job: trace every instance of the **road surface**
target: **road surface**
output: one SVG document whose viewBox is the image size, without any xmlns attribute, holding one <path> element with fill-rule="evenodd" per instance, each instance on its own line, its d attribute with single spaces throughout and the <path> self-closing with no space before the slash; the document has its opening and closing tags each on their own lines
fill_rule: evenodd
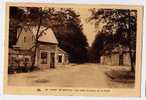
<svg viewBox="0 0 146 100">
<path fill-rule="evenodd" d="M 59 67 L 55 69 L 52 69 L 42 70 L 26 73 L 22 73 L 12 74 L 8 76 L 8 81 L 9 85 L 22 86 L 40 86 L 57 87 L 70 87 L 87 88 L 103 88 L 120 87 L 131 87 L 131 85 L 125 85 L 118 83 L 113 82 L 106 76 L 102 67 L 104 66 L 102 65 L 95 64 L 89 63 L 85 63 L 87 64 L 71 64 L 64 66 Z"/>
</svg>

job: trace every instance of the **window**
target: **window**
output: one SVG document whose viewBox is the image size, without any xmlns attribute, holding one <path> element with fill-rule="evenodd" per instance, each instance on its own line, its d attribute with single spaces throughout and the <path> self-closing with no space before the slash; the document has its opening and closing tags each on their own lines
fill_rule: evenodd
<svg viewBox="0 0 146 100">
<path fill-rule="evenodd" d="M 47 52 L 41 52 L 41 64 L 47 64 Z"/>
<path fill-rule="evenodd" d="M 59 55 L 58 58 L 58 62 L 61 63 L 62 63 L 62 55 Z"/>
<path fill-rule="evenodd" d="M 24 42 L 26 42 L 26 37 L 24 37 Z"/>
</svg>

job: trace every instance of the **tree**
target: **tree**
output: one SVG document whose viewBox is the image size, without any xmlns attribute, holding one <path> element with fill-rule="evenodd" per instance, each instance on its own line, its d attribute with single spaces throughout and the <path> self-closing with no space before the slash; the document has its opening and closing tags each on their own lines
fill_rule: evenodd
<svg viewBox="0 0 146 100">
<path fill-rule="evenodd" d="M 52 27 L 54 31 L 58 41 L 59 41 L 59 47 L 61 48 L 69 54 L 69 58 L 70 62 L 77 62 L 79 63 L 87 61 L 87 49 L 88 45 L 87 40 L 84 34 L 83 35 L 82 27 L 81 23 L 80 16 L 74 9 L 70 8 L 62 8 L 56 12 L 55 20 L 54 20 L 57 24 L 58 25 L 53 25 L 53 27 Z"/>
<path fill-rule="evenodd" d="M 106 45 L 111 45 L 109 46 L 108 47 L 113 47 L 115 45 L 120 45 L 125 46 L 129 48 L 131 64 L 131 71 L 135 72 L 134 68 L 135 62 L 136 44 L 136 18 L 137 18 L 136 14 L 136 10 L 122 9 L 90 9 L 91 13 L 92 13 L 90 19 L 89 17 L 89 21 L 94 21 L 96 29 L 99 25 L 103 26 L 100 32 L 99 31 L 93 44 L 94 49 L 95 48 L 98 48 L 97 44 L 98 44 L 100 45 L 100 51 L 96 51 L 99 53 L 97 54 L 100 55 L 99 52 L 103 50 L 103 48 L 107 47 Z M 100 38 L 101 34 L 103 34 L 106 36 L 103 36 L 102 41 L 100 41 L 99 36 Z M 100 42 L 98 41 L 103 42 L 99 44 L 99 43 Z M 110 52 L 110 49 L 109 50 Z"/>
<path fill-rule="evenodd" d="M 35 61 L 37 48 L 38 46 L 39 38 L 45 33 L 43 32 L 52 26 L 48 25 L 50 24 L 49 21 L 51 16 L 53 16 L 54 9 L 50 8 L 43 8 L 39 7 L 41 8 L 35 7 L 28 7 L 27 10 L 27 17 L 28 15 L 27 24 L 28 22 L 31 27 L 32 25 L 37 27 L 36 33 L 32 33 L 32 34 L 36 34 L 35 37 L 35 41 L 34 46 L 30 49 L 34 49 L 34 53 L 32 59 L 32 70 L 34 67 Z M 45 27 L 42 31 L 41 26 Z"/>
<path fill-rule="evenodd" d="M 102 55 L 105 50 L 104 51 L 105 45 L 109 44 L 110 39 L 111 41 L 111 36 L 109 36 L 109 34 L 104 33 L 100 32 L 99 31 L 96 35 L 94 42 L 93 42 L 91 47 L 89 51 L 90 53 L 91 59 L 90 57 L 91 61 L 98 62 L 99 64 L 100 60 L 100 56 L 102 56 Z"/>
</svg>

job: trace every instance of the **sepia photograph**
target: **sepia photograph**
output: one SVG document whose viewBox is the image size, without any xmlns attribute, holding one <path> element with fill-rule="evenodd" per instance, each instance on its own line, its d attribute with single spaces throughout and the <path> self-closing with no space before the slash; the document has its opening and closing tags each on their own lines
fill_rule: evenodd
<svg viewBox="0 0 146 100">
<path fill-rule="evenodd" d="M 120 89 L 124 90 L 129 89 L 126 94 L 126 96 L 129 90 L 135 92 L 130 95 L 140 95 L 140 82 L 141 56 L 141 33 L 142 7 L 128 6 L 107 6 L 89 5 L 91 6 L 85 5 L 55 5 L 47 4 L 40 6 L 35 5 L 31 6 L 26 4 L 11 4 L 7 5 L 6 20 L 7 46 L 6 44 L 7 51 L 6 55 L 7 55 L 5 67 L 5 86 L 8 92 L 9 91 L 8 87 L 11 87 L 11 91 L 17 87 L 27 87 L 28 89 L 31 87 L 37 87 L 37 89 L 41 91 L 41 87 L 52 88 L 52 87 L 67 88 L 83 88 L 81 89 L 87 88 L 79 92 L 91 92 L 86 89 L 102 89 L 106 88 L 111 89 Z M 96 96 L 99 93 L 94 93 Z M 70 93 L 70 90 L 66 91 Z M 16 92 L 15 90 L 12 92 Z"/>
</svg>

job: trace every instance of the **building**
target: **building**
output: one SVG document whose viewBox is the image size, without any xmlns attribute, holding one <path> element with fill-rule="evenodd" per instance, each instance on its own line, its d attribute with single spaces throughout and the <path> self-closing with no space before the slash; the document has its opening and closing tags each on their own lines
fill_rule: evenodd
<svg viewBox="0 0 146 100">
<path fill-rule="evenodd" d="M 119 48 L 120 47 L 116 47 L 112 49 L 111 52 L 105 51 L 104 53 L 100 58 L 100 62 L 101 64 L 112 65 L 124 65 L 122 66 L 126 65 L 124 66 L 130 66 L 131 65 L 130 60 L 130 58 L 129 49 L 125 47 Z"/>
<path fill-rule="evenodd" d="M 41 69 L 54 68 L 58 65 L 61 64 L 67 64 L 68 62 L 68 60 L 67 53 L 61 49 L 58 49 L 58 42 L 54 34 L 54 33 L 51 28 L 46 29 L 45 27 L 41 26 L 39 32 L 39 36 L 36 49 L 35 49 L 36 42 L 35 44 L 36 35 L 38 27 L 37 26 L 33 26 L 27 25 L 22 28 L 23 29 L 18 29 L 17 32 L 17 37 L 18 39 L 15 46 L 12 46 L 15 48 L 10 49 L 9 52 L 9 59 L 10 57 L 9 63 L 15 62 L 14 61 L 13 59 L 17 58 L 18 59 L 22 59 L 23 64 L 26 59 L 28 63 L 29 62 L 32 63 L 33 59 L 35 62 L 35 66 Z M 36 50 L 35 59 L 32 58 L 34 58 L 34 54 L 35 50 Z M 16 53 L 11 53 L 14 52 Z"/>
<path fill-rule="evenodd" d="M 57 50 L 57 64 L 60 65 L 64 65 L 69 63 L 68 57 L 68 53 L 64 51 L 58 47 Z"/>
</svg>

